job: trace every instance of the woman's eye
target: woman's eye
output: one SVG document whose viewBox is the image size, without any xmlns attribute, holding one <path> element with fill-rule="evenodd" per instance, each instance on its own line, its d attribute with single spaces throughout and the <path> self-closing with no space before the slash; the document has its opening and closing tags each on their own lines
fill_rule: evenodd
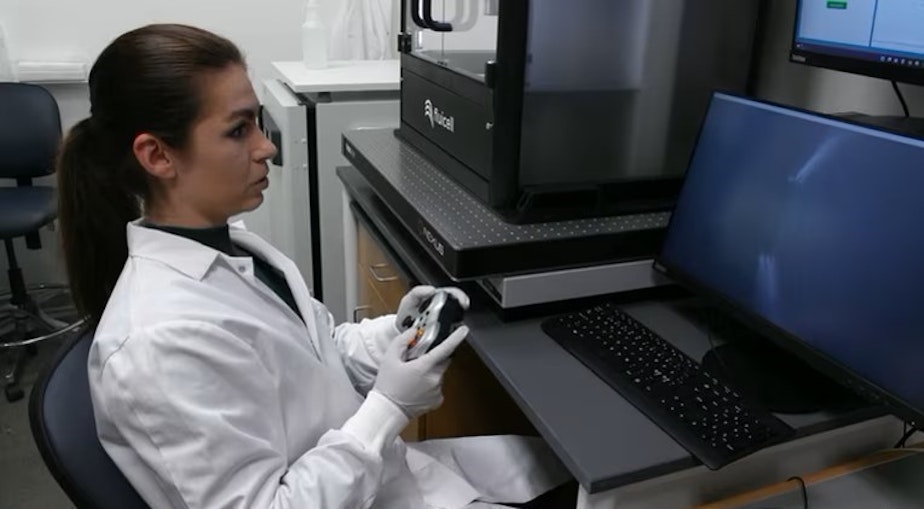
<svg viewBox="0 0 924 509">
<path fill-rule="evenodd" d="M 242 123 L 229 132 L 228 136 L 236 139 L 244 137 L 245 134 L 246 136 L 248 124 Z"/>
</svg>

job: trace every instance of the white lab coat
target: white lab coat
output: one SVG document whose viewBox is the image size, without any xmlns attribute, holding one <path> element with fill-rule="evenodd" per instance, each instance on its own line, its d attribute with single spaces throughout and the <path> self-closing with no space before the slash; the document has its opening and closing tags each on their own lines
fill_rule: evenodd
<svg viewBox="0 0 924 509">
<path fill-rule="evenodd" d="M 397 42 L 394 19 L 395 0 L 342 0 L 330 32 L 329 55 L 332 60 L 380 60 L 397 58 Z"/>
<path fill-rule="evenodd" d="M 129 257 L 96 332 L 89 360 L 90 384 L 99 436 L 106 451 L 151 507 L 232 508 L 462 508 L 476 499 L 517 502 L 540 493 L 565 480 L 565 472 L 546 449 L 524 439 L 496 437 L 441 441 L 409 448 L 395 435 L 408 421 L 397 407 L 375 392 L 363 401 L 375 378 L 381 353 L 396 333 L 392 316 L 337 326 L 325 306 L 312 298 L 294 263 L 254 234 L 232 225 L 232 240 L 283 272 L 301 312 L 301 319 L 254 275 L 252 259 L 228 256 L 192 240 L 129 223 L 127 228 Z M 433 457 L 460 458 L 480 458 L 480 464 L 463 461 L 438 461 Z M 496 472 L 482 479 L 465 479 L 465 473 Z M 458 447 L 482 451 L 478 454 L 456 454 Z"/>
</svg>

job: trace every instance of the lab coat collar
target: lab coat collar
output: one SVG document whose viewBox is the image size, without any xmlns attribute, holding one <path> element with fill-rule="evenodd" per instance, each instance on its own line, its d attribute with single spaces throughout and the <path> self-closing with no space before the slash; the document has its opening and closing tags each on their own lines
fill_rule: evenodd
<svg viewBox="0 0 924 509">
<path fill-rule="evenodd" d="M 201 280 L 206 274 L 220 254 L 220 252 L 190 239 L 155 229 L 141 226 L 142 218 L 127 224 L 127 239 L 129 256 L 159 261 L 196 280 Z"/>
<path fill-rule="evenodd" d="M 159 230 L 143 227 L 140 219 L 127 224 L 128 247 L 130 256 L 149 259 L 161 262 L 198 281 L 203 279 L 216 260 L 227 255 L 193 240 Z M 296 265 L 284 255 L 258 236 L 246 230 L 242 222 L 229 224 L 229 232 L 233 241 L 261 258 L 282 272 L 292 292 L 303 323 L 312 334 L 308 334 L 316 351 L 320 357 L 323 347 L 317 339 L 317 333 L 310 293 Z M 240 274 L 253 284 L 254 280 L 252 264 L 249 260 L 245 262 L 245 274 Z M 261 291 L 268 292 L 258 285 L 254 285 Z"/>
<path fill-rule="evenodd" d="M 309 332 L 309 338 L 320 358 L 326 355 L 324 342 L 319 341 L 319 333 L 313 311 L 312 298 L 307 286 L 298 268 L 293 261 L 260 237 L 246 230 L 242 222 L 231 223 L 229 231 L 233 242 L 262 258 L 268 263 L 282 272 L 289 286 L 296 304 L 305 326 Z"/>
<path fill-rule="evenodd" d="M 311 327 L 314 322 L 311 301 L 311 295 L 297 266 L 287 257 L 260 237 L 246 230 L 242 222 L 230 224 L 230 234 L 234 243 L 257 255 L 276 268 L 281 271 L 289 286 L 304 322 Z"/>
</svg>

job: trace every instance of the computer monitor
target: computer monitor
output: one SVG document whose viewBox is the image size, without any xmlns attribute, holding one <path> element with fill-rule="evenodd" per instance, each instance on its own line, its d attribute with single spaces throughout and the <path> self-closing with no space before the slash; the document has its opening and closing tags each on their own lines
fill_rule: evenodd
<svg viewBox="0 0 924 509">
<path fill-rule="evenodd" d="M 916 0 L 798 0 L 797 14 L 790 57 L 791 61 L 901 82 L 924 84 L 924 2 Z"/>
<path fill-rule="evenodd" d="M 919 424 L 924 423 L 924 176 L 924 142 L 825 116 L 717 92 L 713 97 L 674 212 L 655 267 L 738 318 L 762 336 L 877 403 L 884 403 L 896 415 Z"/>
</svg>

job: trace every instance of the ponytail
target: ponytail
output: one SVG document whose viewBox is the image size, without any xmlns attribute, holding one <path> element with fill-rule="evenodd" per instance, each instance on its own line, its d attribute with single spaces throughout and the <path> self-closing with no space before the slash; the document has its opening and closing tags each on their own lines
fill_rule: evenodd
<svg viewBox="0 0 924 509">
<path fill-rule="evenodd" d="M 120 155 L 116 153 L 115 147 L 96 132 L 90 118 L 83 120 L 73 127 L 64 141 L 57 160 L 57 170 L 59 201 L 58 211 L 61 228 L 62 245 L 73 298 L 79 312 L 94 324 L 98 322 L 127 258 L 126 224 L 140 216 L 139 197 L 127 178 L 134 168 L 125 168 Z"/>
</svg>

